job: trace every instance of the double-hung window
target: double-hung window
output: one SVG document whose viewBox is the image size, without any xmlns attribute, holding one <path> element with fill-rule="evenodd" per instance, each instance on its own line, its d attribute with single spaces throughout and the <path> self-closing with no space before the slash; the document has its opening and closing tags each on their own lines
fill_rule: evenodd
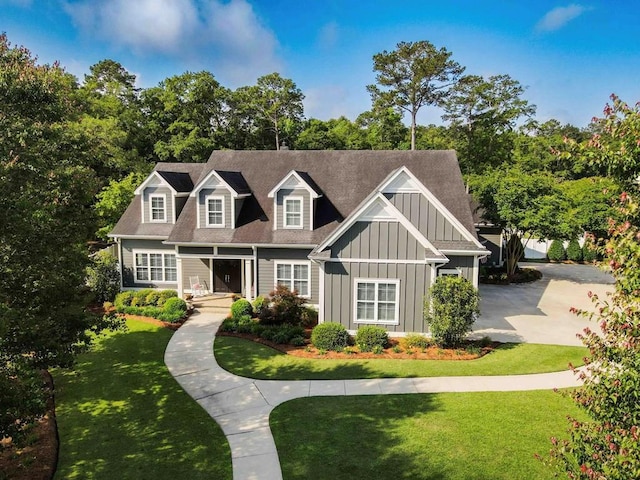
<svg viewBox="0 0 640 480">
<path fill-rule="evenodd" d="M 177 281 L 177 271 L 176 258 L 175 254 L 170 254 L 158 252 L 135 252 L 135 282 L 173 282 Z"/>
<path fill-rule="evenodd" d="M 208 227 L 224 227 L 224 197 L 220 196 L 208 196 L 206 199 L 206 223 Z"/>
<path fill-rule="evenodd" d="M 355 279 L 355 322 L 360 323 L 371 323 L 390 324 L 395 325 L 399 324 L 399 280 L 395 279 Z"/>
<path fill-rule="evenodd" d="M 150 222 L 166 222 L 166 195 L 150 195 L 149 199 L 150 211 Z"/>
<path fill-rule="evenodd" d="M 300 297 L 310 297 L 310 267 L 309 263 L 293 263 L 295 262 L 280 263 L 276 262 L 275 270 L 276 284 L 285 286 L 292 291 L 296 291 Z"/>
<path fill-rule="evenodd" d="M 302 197 L 290 197 L 284 199 L 284 219 L 283 226 L 286 228 L 302 228 L 303 226 L 302 214 L 303 206 L 303 201 Z"/>
</svg>

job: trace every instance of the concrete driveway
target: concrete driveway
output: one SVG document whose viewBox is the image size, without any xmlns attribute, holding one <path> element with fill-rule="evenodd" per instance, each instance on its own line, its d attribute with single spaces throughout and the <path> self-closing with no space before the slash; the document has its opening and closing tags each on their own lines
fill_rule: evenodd
<svg viewBox="0 0 640 480">
<path fill-rule="evenodd" d="M 565 345 L 583 345 L 576 335 L 586 327 L 598 330 L 596 323 L 570 312 L 571 307 L 593 311 L 593 305 L 588 296 L 589 290 L 604 299 L 606 292 L 613 290 L 613 278 L 595 267 L 586 265 L 524 263 L 520 266 L 534 267 L 543 273 L 543 279 L 529 284 L 495 285 L 480 285 L 481 305 L 481 315 L 474 325 L 474 338 L 486 335 L 497 341 L 537 343 Z"/>
</svg>

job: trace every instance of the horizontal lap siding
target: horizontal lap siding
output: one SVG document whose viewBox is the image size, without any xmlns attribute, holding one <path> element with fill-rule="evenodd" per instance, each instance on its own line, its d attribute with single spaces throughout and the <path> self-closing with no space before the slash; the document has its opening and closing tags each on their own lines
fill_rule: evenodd
<svg viewBox="0 0 640 480">
<path fill-rule="evenodd" d="M 362 258 L 404 260 L 425 260 L 425 248 L 407 230 L 400 222 L 374 221 L 376 222 L 357 222 L 334 243 L 331 256 L 335 258 Z"/>
<path fill-rule="evenodd" d="M 355 330 L 366 324 L 354 323 L 354 282 L 356 278 L 399 279 L 400 285 L 398 298 L 400 322 L 398 326 L 386 325 L 380 325 L 392 332 L 425 332 L 426 328 L 423 316 L 423 305 L 424 297 L 430 286 L 431 266 L 422 264 L 391 264 L 326 262 L 325 267 L 325 278 L 324 321 L 341 323 L 350 330 Z"/>
<path fill-rule="evenodd" d="M 309 261 L 308 256 L 311 250 L 301 249 L 283 249 L 259 248 L 257 253 L 258 259 L 258 295 L 268 295 L 274 289 L 275 283 L 275 261 L 279 260 L 288 261 L 292 261 L 309 262 L 311 269 L 311 283 L 310 287 L 311 293 L 311 298 L 307 301 L 311 304 L 319 304 L 319 268 L 317 264 Z"/>
<path fill-rule="evenodd" d="M 140 288 L 144 287 L 168 289 L 177 289 L 177 283 L 162 283 L 158 284 L 150 283 L 134 283 L 134 265 L 133 250 L 140 251 L 162 251 L 168 253 L 174 253 L 176 248 L 162 244 L 162 241 L 148 240 L 131 240 L 123 239 L 121 243 L 122 252 L 123 274 L 123 286 L 126 288 Z"/>
<path fill-rule="evenodd" d="M 183 285 L 184 289 L 190 290 L 191 286 L 190 277 L 198 277 L 199 283 L 204 286 L 205 290 L 212 292 L 211 279 L 210 259 L 186 258 L 182 258 L 182 271 Z"/>
<path fill-rule="evenodd" d="M 453 225 L 434 205 L 429 202 L 425 196 L 420 193 L 396 193 L 394 194 L 386 194 L 387 197 L 398 210 L 416 226 L 423 235 L 430 240 L 435 241 L 457 241 L 465 239 Z"/>
</svg>

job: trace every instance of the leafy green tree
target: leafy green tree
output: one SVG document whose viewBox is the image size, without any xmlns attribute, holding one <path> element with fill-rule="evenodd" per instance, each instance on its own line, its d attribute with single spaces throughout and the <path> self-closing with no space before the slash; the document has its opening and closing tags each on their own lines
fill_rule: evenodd
<svg viewBox="0 0 640 480">
<path fill-rule="evenodd" d="M 546 238 L 569 239 L 580 231 L 579 227 L 567 214 L 571 205 L 551 174 L 547 172 L 528 173 L 516 168 L 502 170 L 495 170 L 482 176 L 470 176 L 470 184 L 473 195 L 484 209 L 484 217 L 493 223 L 503 227 L 507 242 L 507 274 L 511 276 L 515 273 L 523 251 L 519 244 L 524 240 L 525 245 L 532 237 Z"/>
<path fill-rule="evenodd" d="M 112 302 L 120 291 L 120 275 L 118 267 L 118 259 L 107 250 L 100 250 L 92 258 L 91 264 L 87 268 L 87 284 L 95 296 L 94 300 L 100 304 L 107 302 Z"/>
<path fill-rule="evenodd" d="M 129 205 L 134 196 L 135 190 L 142 182 L 147 175 L 140 173 L 131 173 L 121 180 L 113 180 L 97 194 L 97 200 L 94 207 L 98 217 L 98 229 L 95 235 L 101 239 L 107 241 L 108 235 Z"/>
<path fill-rule="evenodd" d="M 460 140 L 461 147 L 459 151 L 461 167 L 465 173 L 479 173 L 488 167 L 496 167 L 510 159 L 513 146 L 514 131 L 517 121 L 523 117 L 532 117 L 535 113 L 535 107 L 522 98 L 525 88 L 516 80 L 507 75 L 496 75 L 485 78 L 475 75 L 469 75 L 461 78 L 450 90 L 442 105 L 445 112 L 443 119 L 450 122 L 450 127 Z"/>
<path fill-rule="evenodd" d="M 450 58 L 452 53 L 443 48 L 438 49 L 431 43 L 427 41 L 417 42 L 399 42 L 395 51 L 384 51 L 373 56 L 373 69 L 376 74 L 377 85 L 368 85 L 367 89 L 371 95 L 374 106 L 392 107 L 408 113 L 411 119 L 411 149 L 415 151 L 416 118 L 419 111 L 424 105 L 441 106 L 448 93 L 449 89 L 457 80 L 465 69 Z"/>
<path fill-rule="evenodd" d="M 71 365 L 76 353 L 90 343 L 90 331 L 100 330 L 105 324 L 84 311 L 85 268 L 88 260 L 84 244 L 95 228 L 90 207 L 97 184 L 94 173 L 85 166 L 87 149 L 82 137 L 75 136 L 68 125 L 78 120 L 80 110 L 75 79 L 56 65 L 38 65 L 27 48 L 11 46 L 5 35 L 0 36 L 0 189 L 4 193 L 0 198 L 0 336 L 0 405 L 9 405 L 19 396 L 24 396 L 23 401 L 1 416 L 0 436 L 19 434 L 23 425 L 41 411 L 42 385 L 34 382 L 36 369 Z"/>
<path fill-rule="evenodd" d="M 156 87 L 145 90 L 142 94 L 142 99 L 148 135 L 154 138 L 154 152 L 161 161 L 193 162 L 205 162 L 213 150 L 228 146 L 228 136 L 230 91 L 219 83 L 211 73 L 204 71 L 195 73 L 189 72 L 167 78 Z"/>
<path fill-rule="evenodd" d="M 416 148 L 419 150 L 423 150 L 434 149 L 439 150 L 456 149 L 456 143 L 450 129 L 444 126 L 437 126 L 432 124 L 427 126 L 417 126 L 416 131 Z"/>
<path fill-rule="evenodd" d="M 390 150 L 407 148 L 402 144 L 406 144 L 408 129 L 402 122 L 402 115 L 393 108 L 376 106 L 372 110 L 361 113 L 357 118 L 355 123 L 361 128 L 366 137 L 366 143 L 370 149 L 379 150 Z"/>
<path fill-rule="evenodd" d="M 275 72 L 258 78 L 256 86 L 242 87 L 236 91 L 237 101 L 244 104 L 245 117 L 250 117 L 246 122 L 253 129 L 266 129 L 273 133 L 272 139 L 275 143 L 275 149 L 279 150 L 283 139 L 294 136 L 300 128 L 304 117 L 304 110 L 303 103 L 304 95 L 292 80 L 284 78 Z"/>
<path fill-rule="evenodd" d="M 302 150 L 344 150 L 346 146 L 343 138 L 336 132 L 332 129 L 331 121 L 324 121 L 316 119 L 311 119 L 306 122 L 306 127 L 300 133 L 296 141 L 296 148 Z"/>
<path fill-rule="evenodd" d="M 598 479 L 623 480 L 640 477 L 640 268 L 640 230 L 638 226 L 639 207 L 635 200 L 623 192 L 620 198 L 623 218 L 619 223 L 612 223 L 610 237 L 603 250 L 607 261 L 607 268 L 615 278 L 615 291 L 605 299 L 589 293 L 595 307 L 592 312 L 576 311 L 580 315 L 598 322 L 600 333 L 587 328 L 581 336 L 583 343 L 589 348 L 590 356 L 585 359 L 585 370 L 573 370 L 584 383 L 583 388 L 572 390 L 569 394 L 578 406 L 588 414 L 587 420 L 570 419 L 569 439 L 563 440 L 552 439 L 553 445 L 549 462 L 570 478 L 584 480 Z"/>
<path fill-rule="evenodd" d="M 433 339 L 440 346 L 450 347 L 460 344 L 467 333 L 471 331 L 474 322 L 479 312 L 479 295 L 477 289 L 465 278 L 453 276 L 442 276 L 437 278 L 435 282 L 431 287 L 425 301 L 424 315 Z"/>
</svg>

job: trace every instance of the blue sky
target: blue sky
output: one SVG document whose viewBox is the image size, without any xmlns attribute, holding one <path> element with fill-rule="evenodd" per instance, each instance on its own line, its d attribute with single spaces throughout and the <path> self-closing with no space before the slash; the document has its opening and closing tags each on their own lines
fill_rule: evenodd
<svg viewBox="0 0 640 480">
<path fill-rule="evenodd" d="M 398 42 L 427 40 L 452 52 L 454 59 L 467 68 L 465 73 L 483 75 L 508 74 L 527 87 L 525 98 L 538 107 L 536 118 L 541 121 L 551 118 L 585 127 L 593 116 L 599 116 L 611 92 L 631 104 L 640 100 L 640 2 L 632 0 L 555 1 L 407 0 L 399 1 L 357 0 L 0 0 L 0 30 L 6 32 L 12 43 L 28 47 L 44 64 L 57 60 L 81 80 L 91 65 L 107 57 L 118 61 L 138 78 L 139 87 L 153 86 L 166 77 L 189 71 L 209 70 L 227 88 L 254 84 L 259 76 L 275 71 L 293 80 L 305 95 L 305 116 L 324 120 L 344 115 L 352 119 L 372 106 L 365 86 L 375 82 L 371 56 L 384 50 L 393 50 Z M 424 107 L 418 122 L 441 124 L 440 112 L 431 107 Z"/>
</svg>

